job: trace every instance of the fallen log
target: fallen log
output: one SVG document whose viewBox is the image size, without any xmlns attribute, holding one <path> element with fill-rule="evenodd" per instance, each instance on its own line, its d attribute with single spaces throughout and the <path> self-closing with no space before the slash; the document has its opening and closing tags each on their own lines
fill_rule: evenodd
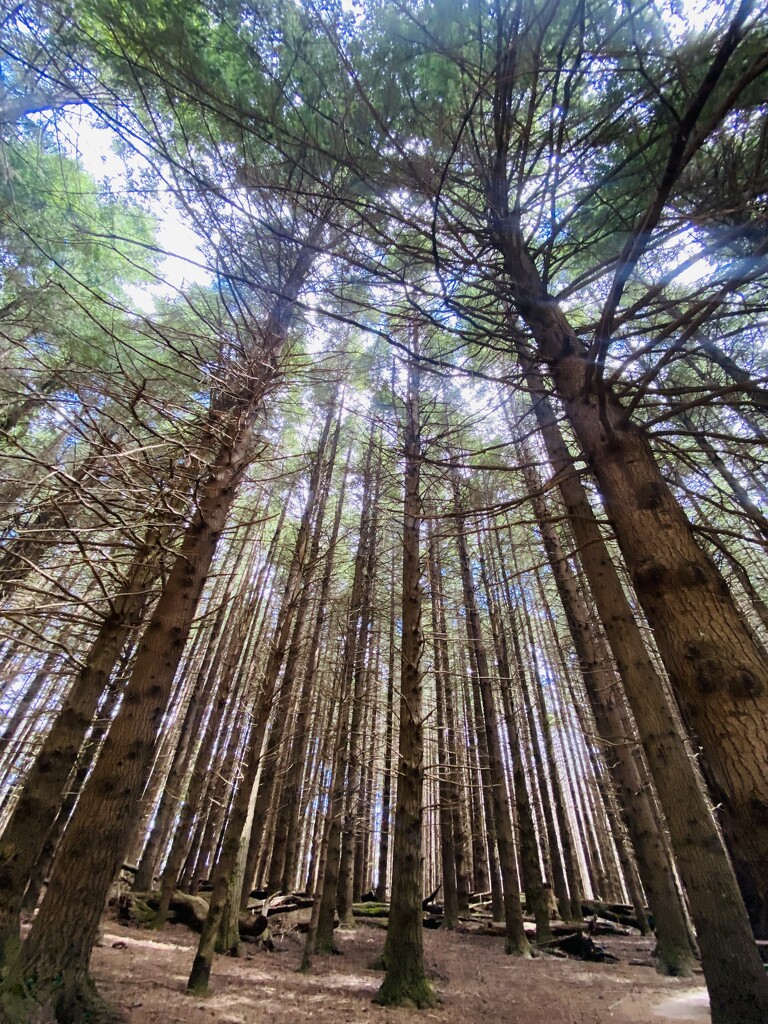
<svg viewBox="0 0 768 1024">
<path fill-rule="evenodd" d="M 177 923 L 184 924 L 199 932 L 201 932 L 208 913 L 209 901 L 200 895 L 192 895 L 176 890 L 170 902 L 169 909 Z M 154 901 L 159 908 L 159 901 L 149 900 L 149 904 L 151 907 Z"/>
<path fill-rule="evenodd" d="M 557 952 L 580 959 L 597 962 L 618 962 L 618 959 L 596 944 L 590 936 L 584 933 L 584 929 L 576 929 L 571 925 L 561 924 L 552 924 L 553 939 L 548 943 L 537 944 L 537 948 L 545 952 Z M 506 935 L 505 923 L 492 921 L 484 922 L 460 918 L 457 930 L 470 934 L 489 934 L 501 937 Z M 526 934 L 531 941 L 535 940 L 535 926 L 529 922 L 524 922 Z"/>
<path fill-rule="evenodd" d="M 557 950 L 565 954 L 569 957 L 589 962 L 618 963 L 618 958 L 608 952 L 602 947 L 596 945 L 591 937 L 580 931 L 574 931 L 569 935 L 540 944 L 538 948 L 544 952 L 551 952 Z"/>
<path fill-rule="evenodd" d="M 470 893 L 468 899 L 470 905 L 475 905 L 483 903 L 490 903 L 492 894 L 488 891 Z"/>
<path fill-rule="evenodd" d="M 582 912 L 585 917 L 595 917 L 628 927 L 639 929 L 637 918 L 631 906 L 594 900 L 582 900 Z M 649 916 L 649 922 L 653 928 L 652 916 Z"/>
<path fill-rule="evenodd" d="M 110 905 L 113 909 L 117 920 L 123 924 L 150 928 L 154 926 L 159 905 L 159 895 L 155 892 L 144 893 L 132 892 L 123 892 L 115 900 L 110 900 Z M 208 902 L 205 898 L 188 894 L 177 890 L 170 901 L 169 912 L 169 922 L 182 924 L 200 933 L 208 913 Z"/>
<path fill-rule="evenodd" d="M 123 893 L 115 903 L 117 919 L 124 924 L 133 924 L 139 927 L 153 927 L 159 906 L 159 898 L 157 893 Z M 177 890 L 171 899 L 169 907 L 169 922 L 183 925 L 197 932 L 201 932 L 208 913 L 209 904 L 207 899 L 198 895 L 191 895 Z M 267 918 L 261 914 L 241 913 L 239 917 L 239 928 L 241 936 L 245 938 L 258 938 L 266 928 Z"/>
<path fill-rule="evenodd" d="M 389 916 L 389 903 L 382 903 L 366 902 L 368 903 L 353 904 L 352 912 L 354 917 L 374 919 L 379 918 L 385 918 Z"/>
<path fill-rule="evenodd" d="M 279 898 L 274 902 L 270 902 L 268 910 L 268 916 L 290 913 L 299 910 L 311 909 L 313 905 L 313 899 L 304 895 L 295 895 Z"/>
</svg>

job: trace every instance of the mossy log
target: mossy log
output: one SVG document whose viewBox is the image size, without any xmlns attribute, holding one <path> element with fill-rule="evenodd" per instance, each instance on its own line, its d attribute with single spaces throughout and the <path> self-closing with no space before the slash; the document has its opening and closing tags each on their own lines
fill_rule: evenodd
<svg viewBox="0 0 768 1024">
<path fill-rule="evenodd" d="M 353 904 L 352 910 L 355 917 L 364 918 L 387 918 L 390 912 L 388 903 L 368 902 Z"/>
<path fill-rule="evenodd" d="M 115 903 L 117 920 L 122 923 L 151 928 L 154 924 L 159 904 L 159 895 L 153 892 L 149 893 L 123 893 Z M 185 925 L 200 934 L 208 913 L 208 901 L 204 896 L 187 894 L 177 890 L 172 897 L 169 909 L 171 922 Z M 312 907 L 312 900 L 300 897 L 290 897 L 268 906 L 268 918 L 279 917 L 284 923 L 285 928 L 299 927 L 307 921 Z M 243 939 L 260 938 L 266 929 L 266 920 L 261 913 L 248 911 L 239 915 L 239 931 Z"/>
</svg>

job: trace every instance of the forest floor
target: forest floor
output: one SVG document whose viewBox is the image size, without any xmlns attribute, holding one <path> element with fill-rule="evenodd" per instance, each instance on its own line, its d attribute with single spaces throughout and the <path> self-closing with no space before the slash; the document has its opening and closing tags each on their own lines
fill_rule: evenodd
<svg viewBox="0 0 768 1024">
<path fill-rule="evenodd" d="M 337 931 L 337 943 L 344 955 L 315 957 L 311 974 L 297 974 L 304 937 L 291 932 L 275 937 L 276 949 L 273 953 L 247 945 L 242 959 L 216 957 L 208 998 L 184 994 L 198 936 L 178 924 L 158 934 L 109 922 L 103 944 L 93 952 L 92 972 L 102 993 L 134 1024 L 277 1024 L 307 1021 L 316 1024 L 492 1024 L 683 1024 L 707 1024 L 710 1018 L 701 976 L 690 979 L 664 979 L 654 972 L 650 958 L 653 941 L 634 934 L 628 937 L 599 936 L 598 943 L 619 958 L 620 963 L 590 963 L 547 956 L 525 961 L 505 956 L 501 937 L 425 930 L 426 962 L 440 1002 L 432 1011 L 384 1008 L 371 1003 L 383 976 L 368 966 L 383 947 L 385 931 L 366 922 L 353 931 Z"/>
</svg>

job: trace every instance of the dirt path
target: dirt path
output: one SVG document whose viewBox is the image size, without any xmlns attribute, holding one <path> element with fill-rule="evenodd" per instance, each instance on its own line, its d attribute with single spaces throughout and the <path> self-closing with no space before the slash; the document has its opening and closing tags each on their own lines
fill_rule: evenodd
<svg viewBox="0 0 768 1024">
<path fill-rule="evenodd" d="M 91 968 L 103 994 L 124 1010 L 129 1024 L 260 1024 L 308 1022 L 315 1024 L 424 1024 L 436 1021 L 445 1024 L 655 1024 L 708 1024 L 709 1013 L 701 1004 L 703 991 L 699 980 L 661 979 L 649 966 L 652 943 L 639 937 L 597 940 L 622 960 L 617 964 L 590 964 L 547 957 L 524 962 L 504 956 L 501 938 L 434 931 L 425 932 L 427 962 L 441 1003 L 432 1011 L 381 1008 L 370 1003 L 382 977 L 367 966 L 383 946 L 384 931 L 369 926 L 336 934 L 344 956 L 317 957 L 311 975 L 296 974 L 301 951 L 301 937 L 290 934 L 279 939 L 276 953 L 247 950 L 244 959 L 216 958 L 209 998 L 186 996 L 185 986 L 196 944 L 196 936 L 178 925 L 158 934 L 110 924 L 102 947 L 95 950 Z"/>
</svg>

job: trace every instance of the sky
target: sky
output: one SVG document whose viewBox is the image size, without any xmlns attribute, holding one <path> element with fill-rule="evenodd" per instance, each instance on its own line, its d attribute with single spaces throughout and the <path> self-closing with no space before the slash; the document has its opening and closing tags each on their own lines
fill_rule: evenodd
<svg viewBox="0 0 768 1024">
<path fill-rule="evenodd" d="M 167 254 L 160 263 L 159 276 L 166 282 L 166 286 L 129 286 L 124 288 L 142 312 L 151 312 L 157 299 L 168 296 L 191 284 L 206 285 L 211 283 L 212 275 L 205 266 L 206 260 L 202 249 L 203 239 L 193 231 L 166 193 L 159 193 L 147 201 L 146 206 L 158 219 L 157 243 Z M 143 159 L 136 153 L 131 157 L 117 151 L 117 136 L 110 129 L 97 126 L 95 118 L 87 107 L 70 109 L 59 122 L 58 130 L 66 148 L 99 183 L 103 183 L 107 192 L 117 195 L 131 187 L 129 174 L 141 172 Z"/>
</svg>

